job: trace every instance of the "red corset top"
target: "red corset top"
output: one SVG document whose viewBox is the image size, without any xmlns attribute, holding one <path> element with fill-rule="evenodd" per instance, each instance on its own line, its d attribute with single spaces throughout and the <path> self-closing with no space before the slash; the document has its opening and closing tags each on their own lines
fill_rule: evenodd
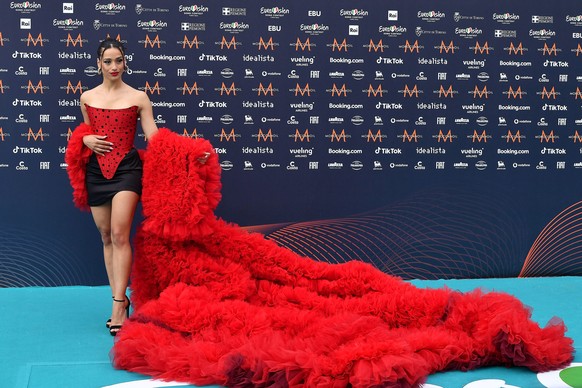
<svg viewBox="0 0 582 388">
<path fill-rule="evenodd" d="M 106 140 L 113 143 L 113 150 L 102 156 L 97 155 L 97 159 L 102 173 L 106 179 L 111 179 L 114 175 L 121 161 L 125 156 L 133 147 L 138 114 L 138 107 L 134 106 L 120 109 L 113 109 L 95 108 L 85 104 L 91 126 L 95 134 L 107 136 Z"/>
</svg>

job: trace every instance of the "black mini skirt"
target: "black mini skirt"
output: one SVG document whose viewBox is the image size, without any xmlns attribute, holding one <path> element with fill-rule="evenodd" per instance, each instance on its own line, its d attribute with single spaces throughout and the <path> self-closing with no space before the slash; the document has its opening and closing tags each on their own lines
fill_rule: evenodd
<svg viewBox="0 0 582 388">
<path fill-rule="evenodd" d="M 102 173 L 95 154 L 91 155 L 86 168 L 86 184 L 88 196 L 88 206 L 99 206 L 111 201 L 114 195 L 122 191 L 131 191 L 141 195 L 142 189 L 142 163 L 138 151 L 134 148 L 127 153 L 120 163 L 112 179 L 106 179 Z"/>
</svg>

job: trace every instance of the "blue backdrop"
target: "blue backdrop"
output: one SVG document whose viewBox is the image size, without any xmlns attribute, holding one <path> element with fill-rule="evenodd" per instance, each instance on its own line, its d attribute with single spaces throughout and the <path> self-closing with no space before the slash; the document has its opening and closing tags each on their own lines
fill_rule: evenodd
<svg viewBox="0 0 582 388">
<path fill-rule="evenodd" d="M 149 94 L 158 126 L 170 128 L 185 136 L 206 138 L 216 146 L 223 170 L 223 200 L 216 213 L 221 217 L 260 232 L 295 251 L 320 260 L 339 262 L 356 259 L 372 262 L 383 271 L 408 278 L 494 277 L 581 274 L 580 170 L 582 166 L 582 72 L 582 13 L 574 2 L 565 0 L 541 3 L 518 1 L 379 2 L 375 1 L 300 1 L 280 2 L 203 1 L 185 4 L 144 1 L 137 5 L 126 2 L 12 2 L 1 5 L 0 60 L 0 286 L 105 284 L 99 237 L 89 214 L 74 209 L 63 158 L 70 132 L 82 120 L 78 100 L 82 92 L 97 85 L 96 47 L 108 35 L 124 41 L 130 70 L 123 80 Z M 146 147 L 143 136 L 136 137 L 136 146 Z"/>
</svg>

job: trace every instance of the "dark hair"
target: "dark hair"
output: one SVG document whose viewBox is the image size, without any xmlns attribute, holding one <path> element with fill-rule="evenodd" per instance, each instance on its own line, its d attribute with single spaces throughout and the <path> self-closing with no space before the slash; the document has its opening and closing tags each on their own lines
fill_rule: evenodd
<svg viewBox="0 0 582 388">
<path fill-rule="evenodd" d="M 125 49 L 122 43 L 119 41 L 115 39 L 109 37 L 100 42 L 97 52 L 97 56 L 100 60 L 105 50 L 111 48 L 115 48 L 119 49 L 119 50 L 125 59 Z"/>
</svg>

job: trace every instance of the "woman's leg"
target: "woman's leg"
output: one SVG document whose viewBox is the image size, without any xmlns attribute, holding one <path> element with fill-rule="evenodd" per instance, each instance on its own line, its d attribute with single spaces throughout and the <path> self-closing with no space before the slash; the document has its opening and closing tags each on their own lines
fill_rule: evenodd
<svg viewBox="0 0 582 388">
<path fill-rule="evenodd" d="M 103 253 L 105 266 L 111 291 L 113 296 L 113 289 L 114 285 L 113 276 L 112 260 L 113 252 L 113 247 L 111 237 L 111 204 L 110 202 L 100 206 L 91 207 L 91 212 L 95 223 L 100 234 L 103 245 Z"/>
<path fill-rule="evenodd" d="M 111 228 L 112 256 L 112 261 L 111 265 L 112 271 L 113 284 L 112 288 L 114 300 L 120 301 L 125 300 L 126 290 L 128 286 L 132 261 L 132 251 L 130 241 L 130 235 L 133 219 L 139 198 L 138 194 L 130 191 L 123 191 L 116 194 L 113 198 L 111 204 L 111 218 L 110 222 Z M 111 325 L 122 325 L 126 317 L 125 309 L 129 303 L 113 302 L 111 321 Z"/>
</svg>

